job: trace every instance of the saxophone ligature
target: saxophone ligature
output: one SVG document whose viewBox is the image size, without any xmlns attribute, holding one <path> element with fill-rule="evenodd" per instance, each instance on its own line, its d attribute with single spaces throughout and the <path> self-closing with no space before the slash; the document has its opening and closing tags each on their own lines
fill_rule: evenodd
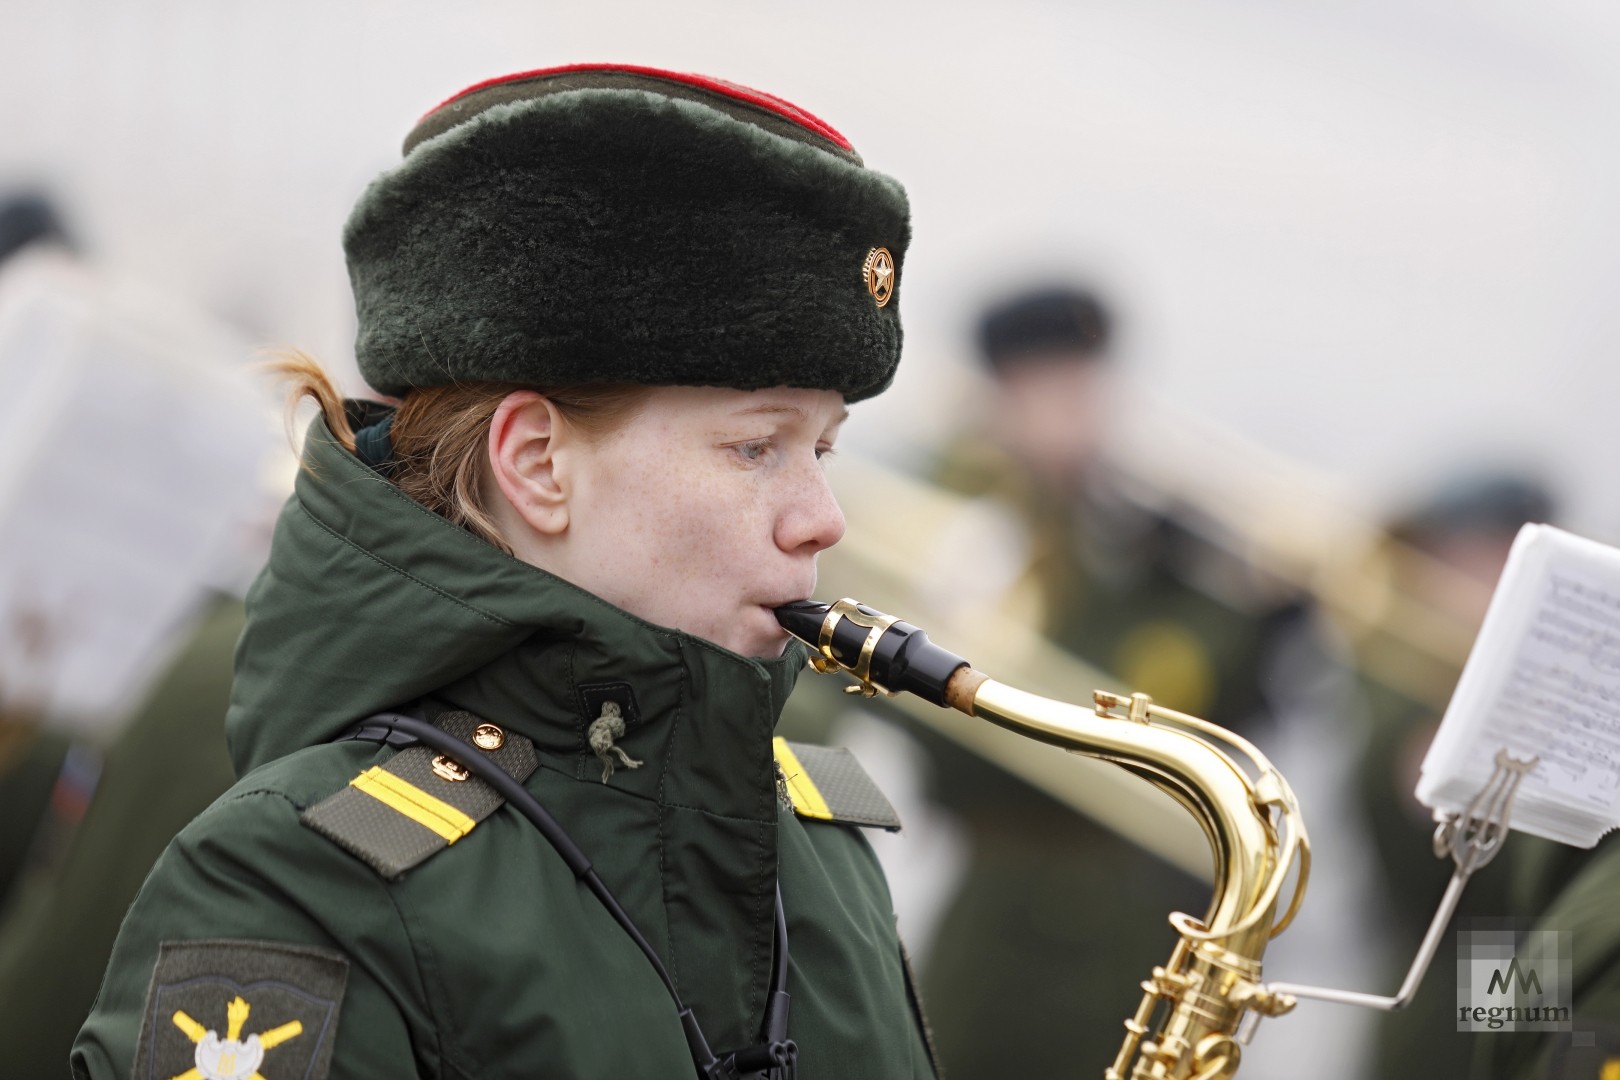
<svg viewBox="0 0 1620 1080">
<path fill-rule="evenodd" d="M 1169 920 L 1180 937 L 1167 963 L 1152 970 L 1136 1013 L 1124 1022 L 1125 1036 L 1105 1080 L 1219 1080 L 1235 1075 L 1245 1044 L 1260 1018 L 1288 1013 L 1296 999 L 1261 982 L 1261 961 L 1268 941 L 1287 927 L 1302 900 L 1309 873 L 1309 843 L 1298 804 L 1285 780 L 1252 744 L 1212 723 L 1156 705 L 1147 695 L 1096 691 L 1091 709 L 1042 697 L 994 681 L 957 656 L 932 643 L 921 629 L 847 599 L 828 605 L 804 600 L 775 609 L 781 625 L 813 649 L 812 664 L 822 673 L 845 672 L 857 680 L 848 690 L 866 695 L 908 692 L 1071 752 L 1110 761 L 1162 789 L 1194 817 L 1209 841 L 1214 863 L 1214 893 L 1203 918 L 1173 912 Z M 1281 899 L 1294 865 L 1299 868 L 1286 904 Z"/>
</svg>

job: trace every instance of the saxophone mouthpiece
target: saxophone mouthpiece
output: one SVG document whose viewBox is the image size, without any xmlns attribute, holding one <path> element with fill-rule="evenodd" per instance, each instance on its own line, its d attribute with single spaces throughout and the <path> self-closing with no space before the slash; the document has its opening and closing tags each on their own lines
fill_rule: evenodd
<svg viewBox="0 0 1620 1080">
<path fill-rule="evenodd" d="M 774 609 L 775 616 L 783 629 L 812 648 L 817 649 L 821 626 L 830 609 L 830 605 L 808 600 L 790 602 Z"/>
<path fill-rule="evenodd" d="M 832 605 L 811 601 L 798 601 L 773 609 L 782 628 L 817 651 L 818 670 L 830 671 L 834 665 L 854 676 L 867 691 L 911 692 L 939 706 L 956 707 L 947 695 L 947 686 L 957 672 L 969 662 L 932 643 L 922 629 L 845 598 Z"/>
</svg>

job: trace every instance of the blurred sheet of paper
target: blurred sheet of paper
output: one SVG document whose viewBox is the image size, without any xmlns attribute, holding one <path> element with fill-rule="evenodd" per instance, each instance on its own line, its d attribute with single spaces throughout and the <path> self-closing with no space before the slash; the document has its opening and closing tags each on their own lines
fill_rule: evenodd
<svg viewBox="0 0 1620 1080">
<path fill-rule="evenodd" d="M 1539 761 L 1517 791 L 1510 823 L 1514 828 L 1564 843 L 1588 848 L 1620 821 L 1620 551 L 1545 525 L 1526 524 L 1517 536 L 1483 625 L 1435 739 L 1423 763 L 1417 796 L 1427 807 L 1460 813 L 1491 776 L 1497 751 L 1504 749 L 1519 760 Z"/>
<path fill-rule="evenodd" d="M 201 317 L 99 282 L 66 258 L 47 254 L 18 257 L 0 275 L 0 450 L 0 704 L 42 710 L 50 724 L 105 733 L 119 724 L 159 672 L 210 589 L 241 587 L 263 556 L 277 495 L 270 479 L 286 453 L 276 416 L 248 371 L 249 345 Z"/>
</svg>

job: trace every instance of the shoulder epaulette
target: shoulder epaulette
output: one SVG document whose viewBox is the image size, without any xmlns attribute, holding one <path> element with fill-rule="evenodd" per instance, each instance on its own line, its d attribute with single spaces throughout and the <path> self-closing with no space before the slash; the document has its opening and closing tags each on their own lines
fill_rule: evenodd
<svg viewBox="0 0 1620 1080">
<path fill-rule="evenodd" d="M 375 868 L 385 878 L 393 879 L 467 835 L 506 801 L 495 789 L 455 761 L 423 745 L 405 747 L 382 765 L 369 767 L 344 788 L 305 811 L 300 820 Z M 539 767 L 532 741 L 464 712 L 449 712 L 437 718 L 435 725 L 476 747 L 521 783 Z"/>
<path fill-rule="evenodd" d="M 802 818 L 897 831 L 902 827 L 894 808 L 848 749 L 796 744 L 777 736 L 773 743 L 775 757 L 795 813 Z"/>
</svg>

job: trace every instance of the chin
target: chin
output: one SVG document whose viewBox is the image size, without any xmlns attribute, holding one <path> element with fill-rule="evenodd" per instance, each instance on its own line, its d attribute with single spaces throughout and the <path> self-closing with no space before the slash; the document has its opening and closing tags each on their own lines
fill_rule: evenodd
<svg viewBox="0 0 1620 1080">
<path fill-rule="evenodd" d="M 779 659 L 784 653 L 788 645 L 788 638 L 784 635 L 783 637 L 750 654 L 756 658 L 765 659 Z"/>
<path fill-rule="evenodd" d="M 783 632 L 768 638 L 751 637 L 745 642 L 740 641 L 729 646 L 733 651 L 750 658 L 767 659 L 781 658 L 788 644 L 788 636 Z"/>
<path fill-rule="evenodd" d="M 762 614 L 763 622 L 757 631 L 751 629 L 738 635 L 739 640 L 729 646 L 736 652 L 753 658 L 768 659 L 780 658 L 787 646 L 790 636 L 778 625 L 773 610 L 759 605 L 755 610 Z"/>
</svg>

